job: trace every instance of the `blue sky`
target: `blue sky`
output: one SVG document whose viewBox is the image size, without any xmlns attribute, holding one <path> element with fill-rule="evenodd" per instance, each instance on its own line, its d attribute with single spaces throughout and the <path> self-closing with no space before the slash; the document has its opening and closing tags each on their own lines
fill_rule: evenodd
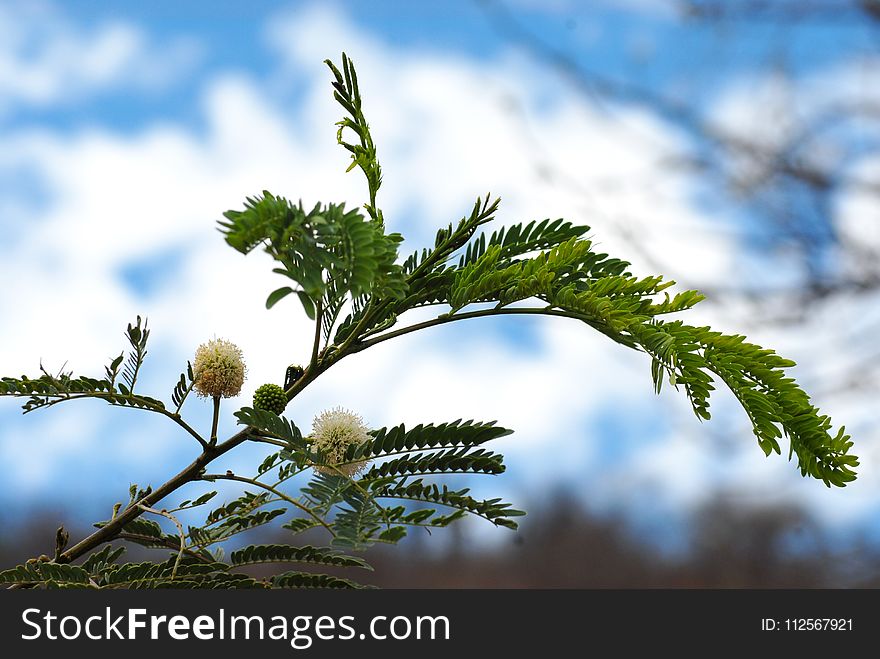
<svg viewBox="0 0 880 659">
<path fill-rule="evenodd" d="M 632 260 L 642 274 L 658 263 L 688 285 L 722 284 L 748 268 L 757 282 L 786 281 L 795 267 L 783 251 L 748 249 L 736 229 L 761 214 L 726 201 L 685 172 L 661 164 L 691 147 L 693 139 L 677 122 L 634 99 L 598 100 L 549 67 L 514 38 L 521 29 L 553 52 L 567 54 L 586 71 L 688 102 L 710 119 L 772 131 L 763 112 L 778 91 L 767 71 L 768 58 L 788 67 L 799 114 L 828 97 L 858 86 L 875 35 L 854 22 L 808 25 L 788 42 L 784 62 L 773 39 L 780 26 L 754 25 L 732 44 L 715 30 L 683 22 L 661 2 L 517 2 L 184 3 L 0 3 L 0 161 L 0 372 L 34 372 L 39 363 L 94 374 L 123 347 L 122 329 L 137 314 L 149 316 L 155 333 L 144 389 L 166 397 L 197 344 L 219 335 L 244 347 L 250 374 L 240 405 L 260 383 L 280 378 L 278 363 L 300 360 L 310 327 L 293 303 L 267 313 L 261 303 L 276 283 L 259 255 L 243 259 L 224 246 L 213 225 L 222 212 L 264 188 L 295 199 L 363 203 L 363 187 L 334 143 L 335 109 L 321 60 L 346 50 L 356 61 L 386 177 L 380 200 L 392 229 L 404 232 L 414 249 L 468 210 L 474 198 L 489 189 L 503 196 L 501 223 L 560 216 L 590 224 L 601 247 Z M 469 323 L 413 337 L 342 364 L 303 397 L 293 416 L 303 428 L 319 410 L 339 404 L 355 409 L 376 426 L 474 417 L 496 419 L 518 431 L 496 447 L 511 458 L 503 478 L 474 485 L 487 494 L 501 491 L 522 507 L 567 486 L 597 511 L 623 511 L 641 529 L 655 529 L 650 520 L 676 520 L 721 491 L 751 506 L 767 502 L 804 504 L 835 532 L 875 528 L 877 414 L 858 396 L 829 395 L 819 402 L 861 435 L 862 481 L 841 493 L 802 479 L 784 458 L 763 458 L 730 396 L 719 395 L 714 421 L 700 425 L 676 392 L 652 395 L 647 361 L 572 324 L 529 321 Z M 156 421 L 91 404 L 21 418 L 12 400 L 0 400 L 0 459 L 11 475 L 0 484 L 5 517 L 22 517 L 33 507 L 63 508 L 84 519 L 104 514 L 133 481 L 155 484 L 195 449 Z M 819 316 L 815 326 L 790 331 L 759 327 L 759 338 L 803 362 L 797 373 L 810 386 L 853 348 Z M 750 326 L 747 307 L 708 308 L 696 318 L 734 330 Z M 188 410 L 194 423 L 207 423 L 208 407 L 197 402 Z M 845 307 L 828 311 L 832 318 L 856 312 Z M 841 222 L 851 200 L 839 199 Z M 222 423 L 232 430 L 231 406 Z M 645 250 L 633 253 L 632 234 Z M 244 454 L 228 465 L 248 464 Z"/>
</svg>

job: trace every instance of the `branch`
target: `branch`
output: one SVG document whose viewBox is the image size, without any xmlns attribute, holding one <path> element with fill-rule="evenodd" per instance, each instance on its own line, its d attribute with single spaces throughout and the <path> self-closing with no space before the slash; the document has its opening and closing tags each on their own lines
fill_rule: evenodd
<svg viewBox="0 0 880 659">
<path fill-rule="evenodd" d="M 92 398 L 103 400 L 116 407 L 153 412 L 167 417 L 183 429 L 199 442 L 203 449 L 207 447 L 207 443 L 200 434 L 182 419 L 177 412 L 172 413 L 150 400 L 134 394 L 125 395 L 120 393 L 112 392 L 91 391 L 83 393 L 67 393 L 47 394 L 47 398 L 51 397 L 56 399 L 41 405 L 37 409 L 46 409 L 64 402 Z M 128 405 L 119 403 L 118 400 L 126 400 L 132 403 Z M 21 396 L 26 394 L 11 394 L 17 396 Z"/>
<path fill-rule="evenodd" d="M 455 321 L 501 315 L 540 315 L 564 317 L 582 321 L 601 331 L 606 331 L 596 321 L 588 317 L 548 307 L 535 308 L 531 307 L 510 307 L 508 308 L 492 308 L 457 314 L 444 315 L 390 332 L 375 337 L 357 344 L 351 348 L 351 353 L 359 352 L 372 346 L 390 339 L 423 329 Z"/>
<path fill-rule="evenodd" d="M 244 442 L 255 429 L 248 426 L 220 444 L 207 448 L 188 466 L 164 484 L 136 503 L 151 506 L 160 501 L 187 483 L 198 480 L 206 465 Z M 78 558 L 99 545 L 118 537 L 124 526 L 141 515 L 143 511 L 136 505 L 131 505 L 124 510 L 106 524 L 63 553 L 59 558 L 59 563 L 68 563 Z"/>
<path fill-rule="evenodd" d="M 332 533 L 332 528 L 319 516 L 311 509 L 281 492 L 274 487 L 254 479 L 227 473 L 228 474 L 206 474 L 201 477 L 201 480 L 211 481 L 218 480 L 228 480 L 242 482 L 264 489 L 272 493 L 311 516 L 315 521 Z"/>
</svg>

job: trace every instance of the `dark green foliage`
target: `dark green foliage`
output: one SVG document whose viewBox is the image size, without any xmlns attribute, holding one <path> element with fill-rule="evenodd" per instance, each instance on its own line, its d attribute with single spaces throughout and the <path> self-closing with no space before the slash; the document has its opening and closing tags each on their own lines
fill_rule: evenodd
<svg viewBox="0 0 880 659">
<path fill-rule="evenodd" d="M 303 438 L 301 432 L 292 422 L 270 411 L 244 407 L 234 414 L 240 423 L 255 429 L 266 435 L 286 442 L 293 447 L 303 447 Z"/>
<path fill-rule="evenodd" d="M 117 560 L 125 551 L 125 547 L 114 547 L 109 544 L 102 549 L 92 554 L 83 562 L 81 567 L 92 576 L 98 576 L 115 564 Z"/>
<path fill-rule="evenodd" d="M 245 514 L 260 507 L 270 501 L 270 494 L 264 493 L 254 494 L 250 492 L 244 492 L 240 497 L 209 512 L 206 518 L 207 525 L 210 525 L 237 515 Z"/>
<path fill-rule="evenodd" d="M 147 328 L 147 323 L 138 316 L 135 325 L 128 324 L 126 335 L 131 346 L 131 351 L 128 358 L 125 362 L 122 374 L 125 386 L 120 385 L 120 389 L 125 393 L 133 393 L 141 367 L 147 354 L 146 345 L 150 332 Z"/>
<path fill-rule="evenodd" d="M 4 378 L 0 381 L 0 395 L 24 397 L 28 397 L 22 408 L 26 413 L 42 408 L 51 406 L 63 401 L 85 398 L 99 398 L 115 406 L 137 408 L 156 411 L 164 411 L 165 407 L 161 400 L 145 396 L 132 394 L 121 384 L 116 387 L 109 380 L 89 378 L 85 376 L 75 377 L 70 373 L 52 375 L 45 371 L 39 378 L 30 378 L 23 375 L 20 379 Z"/>
<path fill-rule="evenodd" d="M 207 503 L 217 495 L 217 491 L 210 491 L 198 497 L 194 500 L 185 500 L 174 510 L 180 510 L 198 507 Z"/>
<path fill-rule="evenodd" d="M 314 519 L 308 518 L 294 518 L 282 525 L 282 527 L 291 531 L 292 533 L 297 534 L 310 529 L 314 528 L 319 524 Z"/>
<path fill-rule="evenodd" d="M 110 546 L 90 556 L 82 567 L 43 561 L 34 561 L 0 572 L 0 584 L 33 587 L 56 588 L 151 589 L 156 588 L 199 589 L 284 588 L 362 588 L 363 586 L 347 579 L 327 575 L 293 571 L 277 575 L 266 581 L 260 581 L 250 576 L 232 571 L 235 566 L 216 561 L 188 558 L 178 562 L 173 557 L 161 563 L 149 562 L 121 564 L 114 563 L 123 548 L 113 550 Z M 310 548 L 300 548 L 301 558 L 290 558 L 291 561 L 337 566 L 369 567 L 361 561 L 325 550 Z M 273 551 L 271 547 L 249 548 L 251 557 Z M 246 559 L 237 564 L 260 563 L 260 559 L 249 560 L 247 549 L 238 555 Z M 276 547 L 279 551 L 293 548 Z"/>
<path fill-rule="evenodd" d="M 407 455 L 389 460 L 371 468 L 363 475 L 364 480 L 372 480 L 387 476 L 399 476 L 423 474 L 460 473 L 502 474 L 505 469 L 501 455 L 480 449 L 471 449 L 467 447 L 411 456 Z"/>
<path fill-rule="evenodd" d="M 219 223 L 228 244 L 246 255 L 260 244 L 280 265 L 274 271 L 291 279 L 300 288 L 282 287 L 270 294 L 266 305 L 270 308 L 285 296 L 297 292 L 309 317 L 314 318 L 318 309 L 337 308 L 346 294 L 357 296 L 367 293 L 403 297 L 405 289 L 402 267 L 396 265 L 397 247 L 402 238 L 399 234 L 385 234 L 382 223 L 374 219 L 366 219 L 355 210 L 346 211 L 344 205 L 316 205 L 310 212 L 264 190 L 262 196 L 247 199 L 243 211 L 228 211 L 224 214 L 227 221 Z"/>
<path fill-rule="evenodd" d="M 35 560 L 25 564 L 0 572 L 0 584 L 37 584 L 41 583 L 49 587 L 88 587 L 90 583 L 90 576 L 88 571 L 82 567 Z"/>
<path fill-rule="evenodd" d="M 172 396 L 172 403 L 175 407 L 175 411 L 179 412 L 192 389 L 194 385 L 194 376 L 191 363 L 187 361 L 187 368 L 186 372 L 181 374 L 178 382 L 175 386 Z"/>
<path fill-rule="evenodd" d="M 238 566 L 259 563 L 277 563 L 288 562 L 307 563 L 341 567 L 358 567 L 371 569 L 369 565 L 361 559 L 341 554 L 331 549 L 317 548 L 309 545 L 298 547 L 283 545 L 252 545 L 230 553 L 230 560 L 233 566 Z"/>
<path fill-rule="evenodd" d="M 372 496 L 360 489 L 350 488 L 341 503 L 333 523 L 333 536 L 332 545 L 353 550 L 361 550 L 371 545 L 386 523 L 386 529 L 392 528 L 389 519 L 383 515 L 384 510 Z"/>
<path fill-rule="evenodd" d="M 389 429 L 383 428 L 372 432 L 373 439 L 365 444 L 356 456 L 377 456 L 409 451 L 439 448 L 468 447 L 478 445 L 511 434 L 512 430 L 496 426 L 494 422 L 484 423 L 459 420 L 450 423 L 418 425 L 407 431 L 403 424 Z"/>
<path fill-rule="evenodd" d="M 328 575 L 300 572 L 286 572 L 271 577 L 271 586 L 275 588 L 334 589 L 358 589 L 366 587 L 350 580 Z"/>
<path fill-rule="evenodd" d="M 469 487 L 453 491 L 444 486 L 426 483 L 421 478 L 409 482 L 401 481 L 393 485 L 380 484 L 370 491 L 375 498 L 390 498 L 414 501 L 443 506 L 458 510 L 455 519 L 469 512 L 500 526 L 516 529 L 518 524 L 509 518 L 526 515 L 523 511 L 513 509 L 509 503 L 504 503 L 500 499 L 476 500 L 468 495 Z M 397 521 L 422 524 L 427 523 L 432 526 L 444 526 L 453 520 L 448 516 L 434 516 L 434 509 L 420 509 Z M 405 509 L 401 508 L 399 514 L 402 515 Z"/>
<path fill-rule="evenodd" d="M 249 514 L 243 514 L 231 515 L 213 526 L 199 527 L 189 527 L 189 532 L 187 538 L 193 545 L 202 548 L 224 541 L 235 535 L 269 523 L 273 520 L 287 512 L 286 507 L 268 510 L 262 510 Z"/>
<path fill-rule="evenodd" d="M 132 348 L 122 372 L 123 383 L 116 383 L 124 357 L 124 353 L 113 359 L 105 369 L 105 377 L 100 379 L 84 376 L 74 377 L 72 373 L 60 372 L 54 376 L 41 365 L 39 377 L 33 378 L 23 375 L 19 378 L 3 377 L 0 381 L 0 396 L 28 397 L 22 407 L 25 413 L 51 406 L 64 401 L 86 398 L 98 398 L 116 406 L 138 408 L 162 413 L 166 413 L 164 402 L 155 398 L 134 394 L 133 389 L 147 353 L 146 344 L 150 333 L 142 319 L 138 317 L 135 325 L 128 324 L 126 336 Z"/>
</svg>

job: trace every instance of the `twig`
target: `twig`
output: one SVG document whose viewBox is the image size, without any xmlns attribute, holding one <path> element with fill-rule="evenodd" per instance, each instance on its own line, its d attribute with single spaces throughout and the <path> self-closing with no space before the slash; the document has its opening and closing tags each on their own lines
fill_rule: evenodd
<svg viewBox="0 0 880 659">
<path fill-rule="evenodd" d="M 316 306 L 316 312 L 315 331 L 311 357 L 309 366 L 312 367 L 318 363 L 318 354 L 320 343 L 323 314 L 322 302 L 319 300 Z"/>
<path fill-rule="evenodd" d="M 186 549 L 186 537 L 181 523 L 175 516 L 163 509 L 158 510 L 142 504 L 138 502 L 137 506 L 146 512 L 148 512 L 165 517 L 173 522 L 177 528 L 180 536 L 180 545 L 177 557 L 175 561 L 171 576 L 172 581 L 175 579 L 180 562 Z"/>
<path fill-rule="evenodd" d="M 274 487 L 254 479 L 249 478 L 232 474 L 205 474 L 200 479 L 208 481 L 219 480 L 231 480 L 246 483 L 266 490 L 279 497 L 286 502 L 298 508 L 310 516 L 323 527 L 332 533 L 332 528 L 319 516 L 312 510 L 306 506 L 281 492 Z"/>
</svg>

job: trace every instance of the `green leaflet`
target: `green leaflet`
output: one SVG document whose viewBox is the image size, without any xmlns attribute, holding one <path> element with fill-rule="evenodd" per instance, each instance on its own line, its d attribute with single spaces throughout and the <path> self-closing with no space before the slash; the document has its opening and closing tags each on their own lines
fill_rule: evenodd
<svg viewBox="0 0 880 659">
<path fill-rule="evenodd" d="M 247 425 L 262 431 L 268 435 L 287 442 L 292 446 L 301 448 L 303 444 L 303 437 L 301 432 L 293 422 L 268 410 L 255 409 L 250 407 L 243 407 L 234 414 L 240 424 Z"/>
<path fill-rule="evenodd" d="M 827 485 L 842 486 L 855 479 L 854 469 L 858 464 L 857 457 L 848 453 L 853 444 L 843 428 L 832 432 L 831 420 L 811 404 L 809 396 L 783 370 L 795 365 L 792 361 L 782 358 L 773 351 L 747 342 L 743 336 L 722 334 L 707 327 L 692 327 L 679 322 L 658 322 L 651 324 L 633 325 L 630 330 L 643 347 L 655 359 L 654 375 L 655 385 L 659 390 L 664 371 L 675 386 L 683 385 L 699 417 L 709 419 L 709 394 L 713 390 L 711 373 L 717 375 L 732 391 L 748 415 L 760 446 L 766 455 L 782 452 L 777 440 L 784 434 L 790 440 L 790 454 L 796 455 L 801 473 L 821 480 Z"/>
<path fill-rule="evenodd" d="M 382 225 L 383 220 L 381 211 L 376 207 L 376 195 L 382 180 L 381 168 L 377 158 L 375 145 L 362 110 L 362 102 L 355 69 L 350 59 L 342 53 L 342 72 L 329 60 L 325 60 L 335 79 L 332 83 L 335 99 L 348 113 L 338 124 L 337 142 L 350 153 L 352 161 L 347 171 L 359 166 L 367 179 L 370 202 L 365 206 L 372 219 Z M 347 128 L 359 138 L 357 143 L 346 142 L 343 136 Z"/>
<path fill-rule="evenodd" d="M 512 430 L 496 426 L 494 422 L 480 423 L 473 421 L 463 421 L 459 419 L 450 423 L 417 425 L 409 430 L 402 424 L 389 429 L 383 428 L 372 432 L 373 438 L 354 457 L 375 456 L 404 451 L 465 446 L 475 446 L 511 434 Z"/>
<path fill-rule="evenodd" d="M 261 510 L 248 514 L 232 514 L 215 526 L 202 528 L 189 526 L 187 537 L 192 546 L 203 548 L 226 540 L 233 536 L 269 523 L 287 512 L 286 507 L 269 510 Z"/>
<path fill-rule="evenodd" d="M 481 449 L 472 449 L 467 446 L 411 456 L 407 455 L 386 461 L 372 467 L 364 474 L 363 480 L 371 480 L 391 476 L 402 476 L 422 474 L 457 473 L 502 474 L 505 470 L 502 455 Z"/>
<path fill-rule="evenodd" d="M 116 563 L 116 561 L 125 551 L 125 547 L 114 547 L 109 544 L 100 550 L 92 554 L 83 562 L 81 567 L 92 576 L 99 576 Z"/>
<path fill-rule="evenodd" d="M 8 569 L 0 572 L 0 584 L 38 584 L 53 585 L 57 587 L 88 587 L 90 576 L 88 571 L 82 567 L 64 564 L 60 564 L 49 562 L 36 561 Z"/>
<path fill-rule="evenodd" d="M 321 574 L 292 571 L 273 576 L 271 580 L 271 586 L 274 588 L 323 589 L 360 589 L 368 587 L 347 579 Z"/>
<path fill-rule="evenodd" d="M 390 498 L 414 501 L 444 506 L 455 509 L 463 514 L 470 513 L 482 517 L 495 524 L 515 529 L 518 524 L 509 518 L 526 515 L 523 511 L 513 509 L 509 503 L 504 503 L 500 499 L 478 500 L 468 495 L 469 487 L 458 490 L 450 490 L 445 486 L 439 486 L 435 483 L 425 483 L 422 478 L 407 482 L 401 482 L 395 485 L 380 484 L 370 491 L 377 498 Z M 444 526 L 451 521 L 449 517 L 435 516 L 433 510 L 419 510 L 404 516 L 405 509 L 401 508 L 394 512 L 400 516 L 392 516 L 394 521 L 421 524 L 426 523 L 432 526 Z"/>
<path fill-rule="evenodd" d="M 361 559 L 343 554 L 327 548 L 319 548 L 308 545 L 297 547 L 285 545 L 251 545 L 235 551 L 230 554 L 230 562 L 236 567 L 249 564 L 290 562 L 307 563 L 341 567 L 356 567 L 371 569 L 369 565 Z"/>
<path fill-rule="evenodd" d="M 551 221 L 546 219 L 540 222 L 532 221 L 525 225 L 517 224 L 498 229 L 488 237 L 484 232 L 467 244 L 466 250 L 459 259 L 458 270 L 473 263 L 486 252 L 487 247 L 498 246 L 501 257 L 510 258 L 526 254 L 533 251 L 550 248 L 567 240 L 580 238 L 590 230 L 588 226 L 576 226 L 561 219 Z"/>
</svg>

